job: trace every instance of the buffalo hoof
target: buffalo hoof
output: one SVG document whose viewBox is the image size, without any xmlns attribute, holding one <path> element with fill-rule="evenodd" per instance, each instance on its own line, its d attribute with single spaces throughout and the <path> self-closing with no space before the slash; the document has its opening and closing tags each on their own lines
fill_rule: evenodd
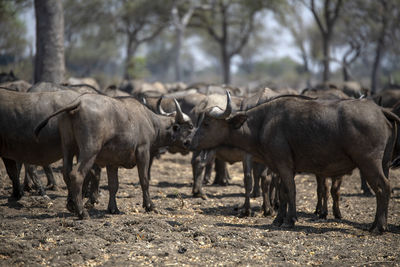
<svg viewBox="0 0 400 267">
<path fill-rule="evenodd" d="M 383 228 L 379 229 L 378 227 L 372 227 L 368 230 L 373 234 L 380 235 L 384 233 L 386 230 L 382 229 Z"/>
<path fill-rule="evenodd" d="M 118 208 L 116 207 L 114 208 L 108 208 L 108 213 L 113 214 L 120 214 L 120 212 Z"/>
<path fill-rule="evenodd" d="M 238 217 L 240 218 L 249 217 L 250 215 L 250 210 L 248 209 L 244 209 L 240 211 Z"/>
<path fill-rule="evenodd" d="M 155 208 L 153 204 L 151 203 L 152 204 L 145 206 L 147 205 L 143 205 L 143 207 L 144 207 L 146 212 L 150 212 L 155 210 Z"/>
<path fill-rule="evenodd" d="M 290 218 L 283 221 L 285 222 L 281 225 L 281 227 L 286 228 L 294 228 L 295 224 L 295 223 L 297 220 L 297 218 Z"/>
<path fill-rule="evenodd" d="M 319 216 L 320 219 L 322 219 L 326 220 L 327 218 L 328 213 L 323 212 L 325 213 L 320 213 Z"/>
<path fill-rule="evenodd" d="M 388 230 L 387 226 L 378 225 L 376 222 L 374 222 L 369 230 L 371 233 L 380 235 L 381 234 L 382 234 Z"/>
<path fill-rule="evenodd" d="M 76 212 L 75 211 L 75 206 L 72 200 L 68 200 L 66 206 L 67 210 L 71 212 L 72 213 Z"/>
<path fill-rule="evenodd" d="M 78 214 L 78 218 L 81 220 L 85 220 L 90 219 L 90 217 L 87 211 L 87 210 L 84 209 L 81 213 Z"/>
<path fill-rule="evenodd" d="M 32 186 L 26 183 L 25 182 L 23 189 L 23 191 L 30 192 L 32 191 Z"/>
<path fill-rule="evenodd" d="M 363 191 L 362 195 L 366 197 L 372 197 L 373 195 L 373 194 L 369 189 L 367 190 L 363 190 Z"/>
<path fill-rule="evenodd" d="M 216 180 L 214 180 L 213 185 L 216 185 L 225 186 L 229 185 L 229 182 L 228 181 L 224 179 L 225 180 L 220 181 Z"/>
<path fill-rule="evenodd" d="M 335 213 L 334 211 L 334 217 L 337 219 L 342 219 L 342 216 L 340 212 L 339 213 Z"/>
<path fill-rule="evenodd" d="M 94 208 L 94 203 L 92 203 L 89 199 L 84 205 L 84 207 L 88 210 L 90 210 Z"/>
<path fill-rule="evenodd" d="M 206 200 L 209 198 L 206 196 L 207 195 L 201 192 L 196 192 L 198 193 L 193 193 L 193 197 L 196 198 L 203 198 L 201 199 Z"/>
<path fill-rule="evenodd" d="M 60 188 L 56 185 L 51 184 L 47 186 L 47 190 L 56 191 L 60 191 Z"/>
<path fill-rule="evenodd" d="M 283 218 L 279 217 L 276 217 L 272 223 L 275 227 L 276 226 L 280 227 L 283 223 Z"/>
<path fill-rule="evenodd" d="M 203 180 L 203 185 L 206 185 L 210 184 L 211 180 L 210 177 L 206 178 L 205 176 Z"/>
<path fill-rule="evenodd" d="M 281 225 L 282 228 L 286 228 L 290 229 L 294 228 L 295 224 L 294 222 L 286 222 Z"/>
<path fill-rule="evenodd" d="M 264 217 L 268 217 L 273 215 L 274 213 L 275 212 L 271 209 L 264 209 L 263 214 Z"/>
<path fill-rule="evenodd" d="M 16 200 L 20 200 L 24 194 L 22 190 L 15 190 L 17 191 L 13 191 L 12 195 L 10 196 L 10 200 L 12 201 Z"/>
<path fill-rule="evenodd" d="M 251 197 L 254 198 L 260 197 L 261 195 L 259 190 L 256 190 L 256 191 L 252 193 Z"/>
</svg>

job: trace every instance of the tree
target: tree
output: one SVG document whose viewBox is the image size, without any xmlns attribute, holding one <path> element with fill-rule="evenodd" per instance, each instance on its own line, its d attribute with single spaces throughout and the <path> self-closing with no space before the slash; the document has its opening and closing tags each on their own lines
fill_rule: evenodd
<svg viewBox="0 0 400 267">
<path fill-rule="evenodd" d="M 175 81 L 181 81 L 182 77 L 182 71 L 180 57 L 181 59 L 181 50 L 183 43 L 186 29 L 195 10 L 199 6 L 196 6 L 194 0 L 184 1 L 174 1 L 171 11 L 171 22 L 173 26 L 175 34 L 175 42 L 173 54 L 174 54 L 174 59 Z"/>
<path fill-rule="evenodd" d="M 28 43 L 25 37 L 26 32 L 26 28 L 25 26 L 18 16 L 18 13 L 22 11 L 26 6 L 26 2 L 16 1 L 17 2 L 9 1 L 0 1 L 0 28 L 5 30 L 0 31 L 0 65 L 6 65 L 13 62 L 18 60 L 23 55 Z"/>
<path fill-rule="evenodd" d="M 170 1 L 154 1 L 142 0 L 132 1 L 124 0 L 122 1 L 118 1 L 115 8 L 115 12 L 113 15 L 116 27 L 116 31 L 124 37 L 126 42 L 125 49 L 126 53 L 124 78 L 128 79 L 133 77 L 133 73 L 127 70 L 134 70 L 134 63 L 135 55 L 140 45 L 153 39 L 168 25 L 167 22 L 169 17 Z"/>
<path fill-rule="evenodd" d="M 35 82 L 46 81 L 59 83 L 63 82 L 65 73 L 64 50 L 64 21 L 62 1 L 60 0 L 55 1 L 51 0 L 34 0 L 36 23 L 36 46 L 35 69 L 34 78 Z"/>
<path fill-rule="evenodd" d="M 66 0 L 64 3 L 64 16 L 68 18 L 65 22 L 64 33 L 65 39 L 64 39 L 66 63 L 66 67 L 70 75 L 77 75 L 78 77 L 87 76 L 102 75 L 106 72 L 115 74 L 117 61 L 120 51 L 115 48 L 120 46 L 118 38 L 115 34 L 115 30 L 113 27 L 113 19 L 109 12 L 113 7 L 108 0 L 93 0 L 89 1 L 75 0 Z"/>
<path fill-rule="evenodd" d="M 388 50 L 390 45 L 396 45 L 400 40 L 400 30 L 399 26 L 400 20 L 399 21 L 400 13 L 400 0 L 379 0 L 377 1 L 368 1 L 369 3 L 368 8 L 370 32 L 369 33 L 370 39 L 375 45 L 375 52 L 371 76 L 371 92 L 375 94 L 378 84 L 378 76 L 383 58 L 386 50 Z"/>
<path fill-rule="evenodd" d="M 247 43 L 254 28 L 254 22 L 256 13 L 263 9 L 263 2 L 259 0 L 246 1 L 242 0 L 203 0 L 202 3 L 208 8 L 203 8 L 195 12 L 195 16 L 190 26 L 205 30 L 209 37 L 218 44 L 220 55 L 220 62 L 223 72 L 223 82 L 229 84 L 231 80 L 231 74 L 230 70 L 232 58 L 240 53 L 240 52 Z"/>
<path fill-rule="evenodd" d="M 288 1 L 287 5 L 282 5 L 275 13 L 278 22 L 289 30 L 293 38 L 295 46 L 299 49 L 300 55 L 303 62 L 303 72 L 307 75 L 307 79 L 306 83 L 309 88 L 311 85 L 311 73 L 310 69 L 311 51 L 310 53 L 313 30 L 313 25 L 306 25 L 304 19 L 302 15 L 301 8 L 298 1 Z"/>
<path fill-rule="evenodd" d="M 323 6 L 320 8 L 316 7 L 315 0 L 304 0 L 303 2 L 307 8 L 311 11 L 314 18 L 318 26 L 322 38 L 323 56 L 323 82 L 329 81 L 330 75 L 330 67 L 331 47 L 331 43 L 333 36 L 334 31 L 334 27 L 338 19 L 341 9 L 344 0 L 325 0 Z"/>
</svg>

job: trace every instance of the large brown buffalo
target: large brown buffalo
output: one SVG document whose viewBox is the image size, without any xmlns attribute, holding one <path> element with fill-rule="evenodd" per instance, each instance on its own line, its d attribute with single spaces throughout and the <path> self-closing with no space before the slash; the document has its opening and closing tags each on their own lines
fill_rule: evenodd
<svg viewBox="0 0 400 267">
<path fill-rule="evenodd" d="M 293 227 L 297 219 L 296 212 L 296 193 L 294 179 L 295 174 L 301 172 L 313 173 L 322 177 L 334 177 L 344 175 L 358 168 L 376 194 L 377 206 L 375 219 L 370 230 L 380 232 L 387 230 L 387 214 L 390 195 L 389 168 L 396 140 L 398 117 L 392 113 L 381 108 L 369 100 L 344 100 L 322 101 L 308 99 L 303 96 L 279 97 L 246 111 L 232 113 L 230 96 L 228 92 L 226 109 L 212 108 L 207 112 L 195 132 L 192 142 L 193 149 L 208 149 L 224 145 L 238 147 L 250 153 L 257 159 L 263 162 L 274 172 L 280 176 L 280 206 L 274 224 Z"/>
<path fill-rule="evenodd" d="M 37 165 L 46 166 L 62 158 L 61 141 L 58 129 L 58 124 L 57 120 L 53 120 L 46 129 L 37 141 L 34 135 L 34 130 L 37 124 L 50 113 L 54 112 L 60 108 L 69 104 L 79 97 L 80 94 L 72 91 L 47 92 L 37 93 L 27 93 L 11 91 L 2 89 L 0 93 L 0 156 L 3 160 L 8 174 L 13 183 L 13 190 L 12 197 L 19 199 L 23 194 L 20 185 L 18 163 L 25 163 Z"/>
<path fill-rule="evenodd" d="M 111 98 L 106 95 L 83 95 L 73 103 L 51 114 L 38 126 L 34 133 L 38 134 L 42 130 L 46 130 L 46 124 L 52 121 L 51 118 L 57 116 L 60 122 L 60 132 L 62 140 L 64 157 L 64 171 L 67 175 L 66 180 L 70 197 L 68 201 L 67 207 L 71 212 L 75 211 L 80 218 L 88 218 L 88 213 L 83 207 L 81 194 L 83 179 L 94 163 L 107 168 L 108 186 L 110 194 L 108 208 L 109 213 L 119 213 L 115 197 L 118 189 L 118 167 L 131 168 L 137 166 L 143 194 L 143 206 L 147 212 L 155 209 L 149 194 L 149 172 L 151 155 L 158 152 L 160 147 L 177 146 L 188 148 L 190 142 L 188 138 L 192 132 L 193 126 L 189 117 L 182 112 L 178 103 L 176 101 L 176 116 L 164 116 L 156 114 L 132 97 Z M 72 166 L 73 156 L 79 154 L 77 165 Z"/>
</svg>

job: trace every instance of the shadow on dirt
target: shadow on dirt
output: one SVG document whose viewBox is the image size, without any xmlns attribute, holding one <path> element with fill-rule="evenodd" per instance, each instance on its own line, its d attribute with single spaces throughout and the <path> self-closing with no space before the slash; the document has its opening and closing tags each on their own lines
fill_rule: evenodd
<svg viewBox="0 0 400 267">
<path fill-rule="evenodd" d="M 157 187 L 164 188 L 171 187 L 178 188 L 189 187 L 191 186 L 187 183 L 173 183 L 166 181 L 161 181 L 163 182 L 159 182 L 156 186 Z"/>
<path fill-rule="evenodd" d="M 290 231 L 294 232 L 315 233 L 322 234 L 328 232 L 339 232 L 348 234 L 352 233 L 351 230 L 347 229 L 331 227 L 320 227 L 306 226 L 297 224 L 294 228 L 283 227 L 279 227 L 272 224 L 258 225 L 243 224 L 221 223 L 216 223 L 217 226 L 223 227 L 227 226 L 242 227 L 247 227 L 256 228 L 264 230 L 277 231 Z M 302 212 L 297 213 L 298 218 L 306 218 L 308 222 L 311 222 L 316 224 L 323 223 L 339 223 L 346 224 L 354 228 L 365 231 L 367 234 L 371 223 L 359 223 L 351 221 L 344 219 L 326 219 L 328 220 L 319 219 L 315 214 Z M 227 207 L 211 208 L 206 208 L 202 209 L 204 215 L 209 215 L 214 216 L 217 214 L 223 216 L 237 216 L 237 212 L 234 212 L 235 208 L 231 206 Z M 388 233 L 400 234 L 400 227 L 392 224 L 388 224 Z"/>
<path fill-rule="evenodd" d="M 368 198 L 372 198 L 376 196 L 374 194 L 370 195 L 365 195 L 362 193 L 345 193 L 340 195 L 343 197 L 353 197 Z"/>
<path fill-rule="evenodd" d="M 10 197 L 5 197 L 5 199 L 8 199 L 8 202 L 1 205 L 2 206 L 7 207 L 13 209 L 19 210 L 25 207 L 23 206 L 25 205 L 23 205 L 16 200 L 14 199 L 8 198 Z"/>
</svg>

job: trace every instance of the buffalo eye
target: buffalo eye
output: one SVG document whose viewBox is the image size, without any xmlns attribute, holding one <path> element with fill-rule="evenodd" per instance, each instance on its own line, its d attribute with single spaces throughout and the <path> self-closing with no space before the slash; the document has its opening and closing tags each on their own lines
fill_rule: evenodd
<svg viewBox="0 0 400 267">
<path fill-rule="evenodd" d="M 180 126 L 176 124 L 174 125 L 173 126 L 173 131 L 175 132 L 179 131 L 180 127 Z"/>
</svg>

